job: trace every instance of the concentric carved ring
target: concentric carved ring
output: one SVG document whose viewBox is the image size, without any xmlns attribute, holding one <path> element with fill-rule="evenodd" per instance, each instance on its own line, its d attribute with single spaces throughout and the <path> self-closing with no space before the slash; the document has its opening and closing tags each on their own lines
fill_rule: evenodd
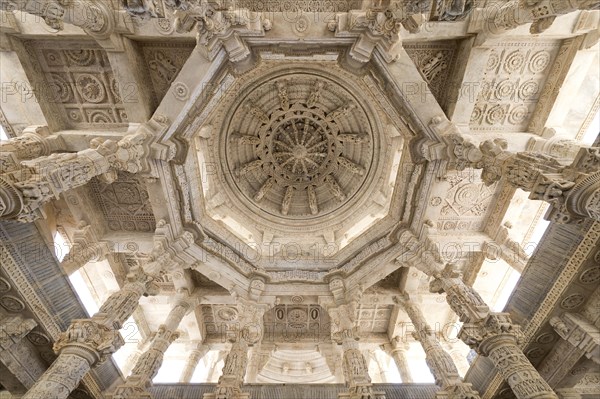
<svg viewBox="0 0 600 399">
<path fill-rule="evenodd" d="M 292 217 L 310 215 L 317 216 L 339 208 L 355 194 L 364 182 L 373 158 L 373 135 L 367 114 L 353 95 L 339 84 L 323 77 L 305 73 L 288 74 L 266 82 L 252 90 L 241 100 L 231 119 L 226 133 L 228 137 L 226 153 L 235 183 L 245 196 L 260 208 L 272 214 Z"/>
</svg>

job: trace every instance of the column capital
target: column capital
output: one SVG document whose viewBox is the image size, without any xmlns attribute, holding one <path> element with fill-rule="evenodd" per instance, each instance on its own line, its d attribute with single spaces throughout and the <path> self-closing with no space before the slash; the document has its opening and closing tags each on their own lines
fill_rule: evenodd
<svg viewBox="0 0 600 399">
<path fill-rule="evenodd" d="M 506 313 L 490 313 L 486 318 L 470 322 L 465 323 L 459 333 L 459 338 L 479 353 L 485 356 L 489 355 L 490 348 L 502 341 L 503 342 L 508 342 L 515 345 L 520 343 L 523 337 L 520 327 L 512 323 L 510 314 Z"/>
<path fill-rule="evenodd" d="M 125 344 L 123 339 L 118 331 L 92 319 L 77 319 L 72 321 L 68 329 L 63 333 L 61 333 L 53 348 L 57 354 L 74 354 L 87 360 L 91 366 L 103 362 L 120 347 Z"/>
</svg>

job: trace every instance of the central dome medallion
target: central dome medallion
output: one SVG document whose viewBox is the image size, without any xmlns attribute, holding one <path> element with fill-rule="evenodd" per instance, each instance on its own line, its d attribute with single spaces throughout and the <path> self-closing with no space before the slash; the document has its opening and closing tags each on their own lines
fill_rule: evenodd
<svg viewBox="0 0 600 399">
<path fill-rule="evenodd" d="M 306 73 L 288 73 L 274 77 L 243 90 L 226 127 L 226 150 L 227 162 L 234 184 L 246 198 L 262 210 L 270 214 L 289 218 L 322 216 L 341 207 L 353 197 L 364 183 L 373 159 L 373 134 L 369 118 L 355 95 L 334 80 L 318 75 Z"/>
</svg>

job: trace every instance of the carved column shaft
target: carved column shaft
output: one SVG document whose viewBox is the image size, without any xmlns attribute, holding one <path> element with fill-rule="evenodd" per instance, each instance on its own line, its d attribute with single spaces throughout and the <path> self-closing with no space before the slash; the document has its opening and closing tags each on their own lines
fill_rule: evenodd
<svg viewBox="0 0 600 399">
<path fill-rule="evenodd" d="M 391 344 L 395 346 L 391 351 L 391 356 L 395 363 L 401 378 L 402 383 L 413 383 L 414 381 L 410 369 L 406 355 L 406 348 L 402 347 L 400 343 L 395 344 Z"/>
<path fill-rule="evenodd" d="M 209 345 L 202 344 L 198 344 L 197 349 L 193 350 L 190 354 L 181 376 L 180 379 L 180 383 L 189 383 L 193 376 L 194 372 L 198 365 L 201 359 L 208 353 L 210 349 Z"/>
<path fill-rule="evenodd" d="M 219 378 L 217 386 L 213 394 L 205 395 L 204 399 L 235 399 L 248 398 L 249 394 L 241 392 L 241 388 L 246 371 L 248 360 L 248 345 L 244 339 L 239 339 L 232 343 L 231 351 L 226 356 L 221 377 Z"/>
<path fill-rule="evenodd" d="M 509 314 L 499 313 L 491 313 L 488 307 L 474 289 L 466 285 L 454 270 L 452 265 L 448 264 L 441 273 L 436 273 L 436 278 L 430 283 L 430 291 L 439 293 L 446 292 L 446 300 L 464 323 L 458 337 L 479 353 L 490 358 L 500 373 L 510 385 L 518 399 L 546 398 L 556 399 L 556 395 L 525 356 L 517 344 L 519 338 L 521 334 L 519 327 L 513 324 Z"/>
<path fill-rule="evenodd" d="M 129 281 L 121 290 L 111 295 L 96 314 L 89 319 L 73 320 L 67 331 L 61 334 L 53 347 L 59 356 L 53 364 L 23 397 L 23 399 L 66 399 L 72 391 L 91 368 L 103 362 L 125 343 L 118 331 L 126 320 L 130 317 L 137 306 L 142 293 L 155 292 L 157 288 L 153 283 L 152 279 L 139 270 L 135 270 L 128 276 Z"/>
<path fill-rule="evenodd" d="M 426 355 L 426 362 L 431 371 L 437 385 L 447 392 L 446 396 L 455 397 L 460 394 L 475 398 L 479 397 L 478 393 L 472 389 L 470 384 L 464 383 L 452 358 L 443 348 L 428 324 L 420 308 L 405 295 L 397 299 L 399 304 L 405 309 L 415 328 L 413 335 L 421 344 Z"/>
<path fill-rule="evenodd" d="M 557 396 L 552 389 L 540 375 L 521 350 L 517 343 L 517 337 L 513 334 L 495 334 L 484 340 L 479 344 L 479 350 L 484 356 L 488 356 L 499 372 L 511 387 L 515 395 L 519 399 L 556 399 Z"/>
</svg>

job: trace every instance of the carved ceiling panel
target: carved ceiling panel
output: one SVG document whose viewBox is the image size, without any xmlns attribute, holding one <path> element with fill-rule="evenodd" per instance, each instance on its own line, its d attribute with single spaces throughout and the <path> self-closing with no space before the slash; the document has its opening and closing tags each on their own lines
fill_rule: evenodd
<svg viewBox="0 0 600 399">
<path fill-rule="evenodd" d="M 453 76 L 456 62 L 456 55 L 458 42 L 454 41 L 442 41 L 438 42 L 416 43 L 407 43 L 403 46 L 406 51 L 429 86 L 430 91 L 435 97 L 440 105 L 445 109 L 447 105 L 447 92 L 450 79 Z"/>
<path fill-rule="evenodd" d="M 322 342 L 329 339 L 331 335 L 330 319 L 328 314 L 320 305 L 304 304 L 289 304 L 285 305 L 279 305 L 264 314 L 265 335 L 263 340 L 275 339 L 290 342 L 310 340 L 315 340 L 315 342 Z"/>
<path fill-rule="evenodd" d="M 154 102 L 156 106 L 161 102 L 168 90 L 171 84 L 175 79 L 185 62 L 189 57 L 195 46 L 195 42 L 183 42 L 151 43 L 140 43 L 141 51 L 145 61 L 145 67 L 151 80 L 154 98 Z"/>
<path fill-rule="evenodd" d="M 90 183 L 93 195 L 103 214 L 107 222 L 109 229 L 116 231 L 131 231 L 152 232 L 156 229 L 156 224 L 146 188 L 145 183 L 141 177 L 130 174 L 126 172 L 119 172 L 118 180 L 109 185 L 97 178 L 92 179 Z"/>
<path fill-rule="evenodd" d="M 43 75 L 43 84 L 37 88 L 38 94 L 55 104 L 62 111 L 60 115 L 52 115 L 53 118 L 60 117 L 67 128 L 108 128 L 127 125 L 129 119 L 122 104 L 137 91 L 134 84 L 127 87 L 120 87 L 114 77 L 106 52 L 94 43 L 73 43 L 62 41 L 31 41 L 26 44 L 27 50 L 31 53 L 39 73 Z"/>
<path fill-rule="evenodd" d="M 471 116 L 470 127 L 472 131 L 492 131 L 497 130 L 521 132 L 527 131 L 528 125 L 540 96 L 548 75 L 560 46 L 560 41 L 539 41 L 532 42 L 503 42 L 491 50 L 475 107 Z"/>
<path fill-rule="evenodd" d="M 460 172 L 452 172 L 447 174 L 444 178 L 447 185 L 443 196 L 433 196 L 430 200 L 430 206 L 435 209 L 438 215 L 436 228 L 440 231 L 466 231 L 471 230 L 480 231 L 485 227 L 483 223 L 489 207 L 493 199 L 497 184 L 486 186 L 473 170 L 467 170 Z"/>
<path fill-rule="evenodd" d="M 387 332 L 388 325 L 390 321 L 390 317 L 392 313 L 393 305 L 387 304 L 369 304 L 361 303 L 357 308 L 356 320 L 362 333 L 383 333 Z"/>
</svg>

